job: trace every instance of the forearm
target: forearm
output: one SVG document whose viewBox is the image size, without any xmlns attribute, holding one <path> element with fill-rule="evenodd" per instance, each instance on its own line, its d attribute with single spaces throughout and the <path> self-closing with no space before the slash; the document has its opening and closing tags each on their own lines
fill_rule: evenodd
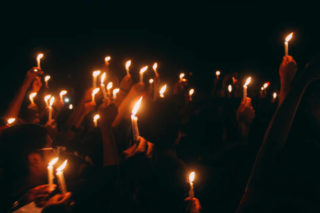
<svg viewBox="0 0 320 213">
<path fill-rule="evenodd" d="M 118 149 L 115 140 L 113 136 L 112 129 L 110 124 L 102 124 L 100 128 L 102 134 L 103 146 L 103 165 L 106 166 L 118 165 L 119 163 L 119 158 Z"/>
</svg>

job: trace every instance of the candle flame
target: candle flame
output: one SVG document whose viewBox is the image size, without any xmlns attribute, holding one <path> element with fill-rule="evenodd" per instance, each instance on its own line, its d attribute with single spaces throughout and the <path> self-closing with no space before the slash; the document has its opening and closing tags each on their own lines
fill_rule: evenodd
<svg viewBox="0 0 320 213">
<path fill-rule="evenodd" d="M 189 96 L 192 96 L 194 93 L 195 91 L 192 87 L 189 91 Z"/>
<path fill-rule="evenodd" d="M 92 76 L 96 78 L 99 74 L 100 76 L 101 71 L 99 70 L 94 71 L 92 72 Z"/>
<path fill-rule="evenodd" d="M 193 182 L 195 178 L 195 173 L 193 170 L 189 175 L 189 180 L 190 184 L 193 184 Z"/>
<path fill-rule="evenodd" d="M 161 87 L 159 93 L 160 93 L 160 97 L 163 98 L 164 98 L 164 94 L 167 88 L 167 87 L 166 83 L 165 85 Z"/>
<path fill-rule="evenodd" d="M 37 92 L 32 92 L 31 94 L 30 92 L 29 99 L 31 103 L 34 103 L 34 99 L 37 94 Z"/>
<path fill-rule="evenodd" d="M 69 109 L 72 110 L 73 109 L 73 105 L 71 104 L 69 104 Z"/>
<path fill-rule="evenodd" d="M 107 85 L 107 90 L 110 90 L 113 86 L 113 82 L 109 82 Z"/>
<path fill-rule="evenodd" d="M 100 119 L 100 115 L 99 114 L 95 114 L 93 118 L 93 121 L 96 122 L 98 122 L 96 121 Z"/>
<path fill-rule="evenodd" d="M 16 120 L 16 118 L 11 117 L 13 118 L 8 118 L 7 121 L 8 126 L 9 125 L 13 124 Z"/>
<path fill-rule="evenodd" d="M 157 70 L 158 64 L 156 61 L 153 65 L 153 69 L 156 73 Z"/>
<path fill-rule="evenodd" d="M 65 160 L 61 165 L 61 166 L 56 169 L 57 173 L 62 172 L 66 166 L 67 164 L 67 160 Z"/>
<path fill-rule="evenodd" d="M 67 90 L 61 90 L 59 94 L 59 95 L 61 98 L 62 99 L 64 95 L 68 94 L 67 93 Z"/>
<path fill-rule="evenodd" d="M 44 98 L 44 100 L 47 106 L 49 105 L 49 102 L 48 102 L 52 95 L 48 94 L 50 95 L 46 95 Z"/>
<path fill-rule="evenodd" d="M 113 88 L 113 97 L 116 98 L 118 93 L 119 93 L 120 89 L 119 88 L 115 88 L 114 90 Z"/>
<path fill-rule="evenodd" d="M 100 88 L 95 88 L 92 92 L 92 96 L 95 96 L 100 90 Z"/>
<path fill-rule="evenodd" d="M 51 79 L 51 76 L 50 75 L 46 75 L 44 78 L 44 81 L 47 82 Z"/>
<path fill-rule="evenodd" d="M 125 63 L 125 67 L 126 71 L 130 72 L 129 71 L 129 67 L 130 68 L 132 62 L 130 61 L 132 60 L 127 60 Z"/>
<path fill-rule="evenodd" d="M 261 90 L 264 90 L 268 88 L 270 84 L 270 82 L 266 82 L 266 84 L 265 82 L 261 88 Z"/>
<path fill-rule="evenodd" d="M 273 94 L 273 99 L 276 99 L 277 97 L 277 93 L 275 91 Z"/>
<path fill-rule="evenodd" d="M 155 80 L 151 78 L 150 80 L 149 78 L 149 84 L 152 84 L 154 81 Z"/>
<path fill-rule="evenodd" d="M 142 100 L 142 96 L 141 96 L 134 106 L 132 110 L 132 114 L 134 117 L 137 113 L 141 104 Z"/>
<path fill-rule="evenodd" d="M 53 95 L 50 99 L 49 104 L 49 105 L 51 108 L 55 100 L 55 97 Z"/>
<path fill-rule="evenodd" d="M 105 62 L 109 63 L 108 62 L 112 59 L 111 58 L 110 56 L 106 56 L 105 58 Z"/>
<path fill-rule="evenodd" d="M 180 73 L 179 78 L 179 79 L 183 80 L 181 79 L 184 79 L 185 75 L 185 73 Z"/>
<path fill-rule="evenodd" d="M 48 167 L 50 167 L 54 166 L 57 162 L 59 158 L 57 157 L 55 158 L 49 162 Z"/>
<path fill-rule="evenodd" d="M 244 87 L 247 87 L 251 82 L 251 77 L 248 77 L 244 85 Z"/>
<path fill-rule="evenodd" d="M 103 72 L 100 78 L 100 84 L 103 85 L 104 85 L 104 82 L 106 78 L 106 72 Z"/>
<path fill-rule="evenodd" d="M 217 70 L 216 72 L 216 76 L 219 77 L 221 73 L 221 71 Z"/>
<path fill-rule="evenodd" d="M 293 36 L 293 32 L 292 32 L 285 38 L 285 42 L 289 42 L 291 40 Z"/>
<path fill-rule="evenodd" d="M 142 74 L 147 71 L 148 67 L 149 66 L 145 66 L 141 68 L 139 73 Z"/>
<path fill-rule="evenodd" d="M 231 93 L 233 88 L 232 89 L 232 85 L 230 83 L 228 86 L 228 92 Z"/>
<path fill-rule="evenodd" d="M 43 53 L 39 53 L 37 56 L 37 61 L 39 61 L 43 58 L 44 54 Z"/>
</svg>

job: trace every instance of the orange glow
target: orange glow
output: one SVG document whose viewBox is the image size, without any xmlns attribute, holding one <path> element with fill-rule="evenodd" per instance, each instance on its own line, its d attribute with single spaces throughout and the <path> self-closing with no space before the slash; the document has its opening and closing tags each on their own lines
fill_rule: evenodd
<svg viewBox="0 0 320 213">
<path fill-rule="evenodd" d="M 148 67 L 149 66 L 145 66 L 141 68 L 139 73 L 142 74 L 147 71 Z"/>
<path fill-rule="evenodd" d="M 153 69 L 155 73 L 157 73 L 158 63 L 156 61 L 153 65 Z"/>
<path fill-rule="evenodd" d="M 154 79 L 149 79 L 149 84 L 152 84 L 154 81 Z"/>
<path fill-rule="evenodd" d="M 228 92 L 231 93 L 233 88 L 232 89 L 232 85 L 230 83 L 228 86 Z"/>
<path fill-rule="evenodd" d="M 161 87 L 159 93 L 160 93 L 160 97 L 163 98 L 164 98 L 164 94 L 166 91 L 167 87 L 166 83 L 165 85 Z"/>
<path fill-rule="evenodd" d="M 7 120 L 7 124 L 10 125 L 12 125 L 16 120 L 16 118 L 11 117 L 13 118 L 8 118 Z"/>
<path fill-rule="evenodd" d="M 285 41 L 285 42 L 289 42 L 292 38 L 293 36 L 293 32 L 290 33 L 290 34 L 286 36 Z"/>
<path fill-rule="evenodd" d="M 67 90 L 61 90 L 59 94 L 61 102 L 63 102 L 63 96 L 67 94 Z"/>
<path fill-rule="evenodd" d="M 93 121 L 95 126 L 97 126 L 98 123 L 97 123 L 100 118 L 100 115 L 99 114 L 95 114 L 93 117 Z"/>
<path fill-rule="evenodd" d="M 44 78 L 44 81 L 47 83 L 51 78 L 51 76 L 50 75 L 46 75 Z"/>
<path fill-rule="evenodd" d="M 195 91 L 192 87 L 189 91 L 189 96 L 192 96 L 194 93 Z"/>
<path fill-rule="evenodd" d="M 38 54 L 36 59 L 38 60 L 36 61 L 40 61 L 43 57 L 45 55 L 42 53 L 40 53 Z"/>
<path fill-rule="evenodd" d="M 51 108 L 55 100 L 55 98 L 56 97 L 52 96 L 49 101 L 49 105 Z"/>
<path fill-rule="evenodd" d="M 61 166 L 56 169 L 57 173 L 59 173 L 63 172 L 63 171 L 65 168 L 67 164 L 67 160 L 65 160 L 61 165 Z"/>
<path fill-rule="evenodd" d="M 99 70 L 94 71 L 92 72 L 92 76 L 95 78 L 100 75 L 101 71 Z"/>
<path fill-rule="evenodd" d="M 34 99 L 37 95 L 37 92 L 33 92 L 29 94 L 29 99 L 32 105 L 33 103 L 34 105 Z"/>
<path fill-rule="evenodd" d="M 137 102 L 135 104 L 132 110 L 132 115 L 135 116 L 136 116 L 137 113 L 140 107 L 142 100 L 142 95 Z"/>
<path fill-rule="evenodd" d="M 195 173 L 193 170 L 189 175 L 189 183 L 192 184 L 193 184 L 193 182 L 195 178 Z"/>
<path fill-rule="evenodd" d="M 246 87 L 251 83 L 251 79 L 253 78 L 249 77 L 248 77 L 244 85 L 244 87 Z"/>
<path fill-rule="evenodd" d="M 46 95 L 44 98 L 44 100 L 47 106 L 49 106 L 49 102 L 48 102 L 52 95 L 48 94 L 50 95 Z"/>
<path fill-rule="evenodd" d="M 270 82 L 267 82 L 263 84 L 263 88 L 265 89 L 268 88 L 269 84 L 270 86 Z"/>
<path fill-rule="evenodd" d="M 179 78 L 180 80 L 184 79 L 185 75 L 185 73 L 180 73 Z"/>
<path fill-rule="evenodd" d="M 113 86 L 113 82 L 109 82 L 107 85 L 107 90 L 110 90 Z"/>
<path fill-rule="evenodd" d="M 131 60 L 127 60 L 125 63 L 125 68 L 128 73 L 129 71 L 129 69 L 131 65 L 132 61 Z"/>
<path fill-rule="evenodd" d="M 100 91 L 100 88 L 96 88 L 92 91 L 92 96 L 94 100 L 95 95 Z"/>
<path fill-rule="evenodd" d="M 106 56 L 105 58 L 105 62 L 108 63 L 111 59 L 111 57 L 110 56 Z"/>
<path fill-rule="evenodd" d="M 100 78 L 100 84 L 103 85 L 104 85 L 104 82 L 106 78 L 106 72 L 103 72 Z"/>
<path fill-rule="evenodd" d="M 120 89 L 119 88 L 115 88 L 115 90 L 114 88 L 112 94 L 113 92 L 113 98 L 116 98 L 118 93 L 119 93 Z"/>
<path fill-rule="evenodd" d="M 59 158 L 57 157 L 55 158 L 49 162 L 48 167 L 53 167 L 57 162 Z"/>
</svg>

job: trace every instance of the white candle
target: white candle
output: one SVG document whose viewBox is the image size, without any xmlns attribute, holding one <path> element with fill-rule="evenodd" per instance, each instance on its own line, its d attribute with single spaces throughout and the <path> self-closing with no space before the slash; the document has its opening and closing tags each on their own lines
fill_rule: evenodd
<svg viewBox="0 0 320 213">
<path fill-rule="evenodd" d="M 93 117 L 94 126 L 97 127 L 98 125 L 98 120 L 100 119 L 100 115 L 99 114 L 95 114 Z"/>
<path fill-rule="evenodd" d="M 93 82 L 93 88 L 96 88 L 96 84 L 97 78 L 100 74 L 102 72 L 99 70 L 95 70 L 97 71 L 93 71 L 92 74 L 93 80 L 92 78 Z"/>
<path fill-rule="evenodd" d="M 138 117 L 136 116 L 136 112 L 137 113 L 140 106 L 141 104 L 142 98 L 141 96 L 134 106 L 131 114 L 131 120 L 133 136 L 134 141 L 138 141 L 139 137 L 138 121 Z"/>
<path fill-rule="evenodd" d="M 189 93 L 189 101 L 192 101 L 192 97 L 193 95 L 195 90 L 192 88 L 190 89 L 188 95 Z"/>
<path fill-rule="evenodd" d="M 60 102 L 64 104 L 64 102 L 63 97 L 67 94 L 67 90 L 61 90 L 59 94 L 60 100 Z"/>
<path fill-rule="evenodd" d="M 45 84 L 48 89 L 48 82 L 51 78 L 51 76 L 50 75 L 46 75 L 44 78 Z"/>
<path fill-rule="evenodd" d="M 195 173 L 193 170 L 189 175 L 189 185 L 190 183 L 189 197 L 192 199 L 194 196 L 194 191 L 193 182 L 195 178 Z"/>
<path fill-rule="evenodd" d="M 153 65 L 153 69 L 156 77 L 157 75 L 158 77 L 157 67 L 158 69 L 158 64 L 156 61 Z"/>
<path fill-rule="evenodd" d="M 95 88 L 92 92 L 92 102 L 95 103 L 95 96 L 100 90 L 100 88 Z"/>
<path fill-rule="evenodd" d="M 233 89 L 231 84 L 228 85 L 228 91 L 230 95 L 232 91 L 232 89 Z"/>
<path fill-rule="evenodd" d="M 285 56 L 286 56 L 290 55 L 288 54 L 289 48 L 289 41 L 292 39 L 293 33 L 294 32 L 290 33 L 285 39 L 285 43 L 284 41 L 285 45 Z"/>
<path fill-rule="evenodd" d="M 183 77 L 185 77 L 185 73 L 180 73 L 179 76 L 179 82 L 185 82 L 188 80 Z"/>
<path fill-rule="evenodd" d="M 47 94 L 44 98 L 45 104 L 46 102 L 46 106 L 48 109 L 49 105 L 49 100 L 51 97 L 50 93 L 48 96 Z"/>
<path fill-rule="evenodd" d="M 247 86 L 249 85 L 251 81 L 251 77 L 248 77 L 244 85 L 243 86 L 243 100 L 247 98 Z"/>
<path fill-rule="evenodd" d="M 148 68 L 148 66 L 145 66 L 141 68 L 139 73 L 140 75 L 140 82 L 143 83 L 143 78 L 144 72 L 146 72 Z"/>
<path fill-rule="evenodd" d="M 127 75 L 130 75 L 130 69 L 129 69 L 131 65 L 132 61 L 131 63 L 131 60 L 129 60 L 125 62 L 125 67 Z"/>
<path fill-rule="evenodd" d="M 117 98 L 117 94 L 121 91 L 120 90 L 119 88 L 115 88 L 115 90 L 114 88 L 112 94 L 113 92 L 113 99 L 116 99 Z"/>
<path fill-rule="evenodd" d="M 44 54 L 43 53 L 39 53 L 36 58 L 37 62 L 37 67 L 40 68 L 41 68 L 41 59 L 43 58 Z"/>
<path fill-rule="evenodd" d="M 103 94 L 103 95 L 106 100 L 107 96 L 105 85 L 104 83 L 106 78 L 106 72 L 103 72 L 100 78 L 100 84 Z"/>
<path fill-rule="evenodd" d="M 59 186 L 62 193 L 65 194 L 67 191 L 65 180 L 64 176 L 63 171 L 66 166 L 67 162 L 67 160 L 65 160 L 63 164 L 58 168 L 56 169 L 56 173 L 58 180 Z"/>
<path fill-rule="evenodd" d="M 107 92 L 109 97 L 111 97 L 111 90 L 113 86 L 113 82 L 109 82 L 107 85 Z"/>
<path fill-rule="evenodd" d="M 49 190 L 52 191 L 53 191 L 54 187 L 53 189 L 54 178 L 53 167 L 56 163 L 58 161 L 58 157 L 56 158 L 55 158 L 49 162 L 47 169 L 48 169 L 48 178 Z"/>
<path fill-rule="evenodd" d="M 164 94 L 166 91 L 167 87 L 166 83 L 165 85 L 161 87 L 159 93 L 161 98 L 164 98 Z"/>
<path fill-rule="evenodd" d="M 35 96 L 36 98 L 37 92 L 33 92 L 29 94 L 30 105 L 35 105 L 34 100 Z"/>
<path fill-rule="evenodd" d="M 48 121 L 51 122 L 52 120 L 53 107 L 52 106 L 55 100 L 55 97 L 51 97 L 49 103 L 49 108 Z"/>
<path fill-rule="evenodd" d="M 108 68 L 111 58 L 110 56 L 106 56 L 105 59 L 105 63 L 107 67 Z"/>
</svg>

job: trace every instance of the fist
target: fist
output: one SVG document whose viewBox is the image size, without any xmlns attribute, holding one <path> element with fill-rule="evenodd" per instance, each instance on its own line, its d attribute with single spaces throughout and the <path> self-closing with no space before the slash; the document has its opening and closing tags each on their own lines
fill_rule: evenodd
<svg viewBox="0 0 320 213">
<path fill-rule="evenodd" d="M 241 103 L 238 109 L 237 110 L 237 115 L 236 113 L 237 119 L 237 120 L 240 124 L 244 124 L 248 125 L 251 124 L 255 116 L 255 112 L 251 104 L 251 98 L 246 97 Z"/>
<path fill-rule="evenodd" d="M 292 57 L 293 56 L 285 56 L 284 55 L 283 60 L 279 68 L 279 74 L 282 86 L 286 86 L 290 84 L 293 79 L 294 78 L 297 71 L 297 65 L 295 61 Z"/>
</svg>

